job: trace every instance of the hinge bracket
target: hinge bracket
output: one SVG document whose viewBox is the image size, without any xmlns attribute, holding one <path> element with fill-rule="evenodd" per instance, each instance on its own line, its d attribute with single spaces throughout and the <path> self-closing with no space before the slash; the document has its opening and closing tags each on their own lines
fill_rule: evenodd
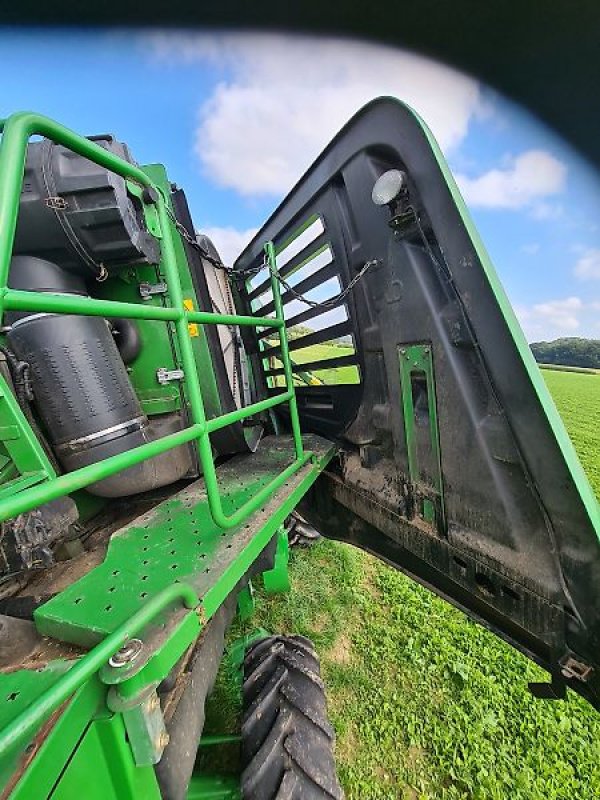
<svg viewBox="0 0 600 800">
<path fill-rule="evenodd" d="M 143 300 L 149 300 L 153 295 L 166 294 L 168 290 L 167 283 L 161 282 L 156 284 L 142 283 L 139 286 L 139 291 L 140 295 Z"/>
<path fill-rule="evenodd" d="M 568 679 L 576 679 L 583 682 L 587 682 L 593 671 L 592 667 L 567 654 L 559 661 L 562 676 Z"/>
<path fill-rule="evenodd" d="M 166 367 L 162 367 L 158 369 L 156 374 L 158 382 L 162 385 L 164 385 L 172 381 L 178 380 L 182 380 L 184 377 L 184 371 L 181 369 L 168 370 Z"/>
</svg>

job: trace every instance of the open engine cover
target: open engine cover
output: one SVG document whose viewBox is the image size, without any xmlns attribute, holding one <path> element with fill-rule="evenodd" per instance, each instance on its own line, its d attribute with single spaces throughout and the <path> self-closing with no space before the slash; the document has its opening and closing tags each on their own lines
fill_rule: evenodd
<svg viewBox="0 0 600 800">
<path fill-rule="evenodd" d="M 383 98 L 368 105 L 351 120 L 308 171 L 236 262 L 237 269 L 259 265 L 264 241 L 273 240 L 280 252 L 312 220 L 319 219 L 322 231 L 317 238 L 279 268 L 289 282 L 326 243 L 331 252 L 330 264 L 312 270 L 295 285 L 297 291 L 313 290 L 335 277 L 343 288 L 369 260 L 375 262 L 350 294 L 330 327 L 293 339 L 292 352 L 341 336 L 351 336 L 355 353 L 310 368 L 356 364 L 359 383 L 340 385 L 306 384 L 297 389 L 303 426 L 339 437 L 343 450 L 339 465 L 321 477 L 302 506 L 302 514 L 326 535 L 354 543 L 393 564 L 466 611 L 548 669 L 556 683 L 565 682 L 600 708 L 600 513 L 598 503 L 582 469 L 513 312 L 437 144 L 420 118 L 397 100 Z M 393 212 L 371 200 L 374 181 L 391 168 L 406 174 L 406 188 Z M 322 311 L 294 306 L 287 323 L 310 325 Z M 269 312 L 255 283 L 244 295 L 258 313 Z M 273 385 L 265 378 L 265 391 L 281 391 Z M 298 301 L 283 293 L 289 309 Z"/>
</svg>

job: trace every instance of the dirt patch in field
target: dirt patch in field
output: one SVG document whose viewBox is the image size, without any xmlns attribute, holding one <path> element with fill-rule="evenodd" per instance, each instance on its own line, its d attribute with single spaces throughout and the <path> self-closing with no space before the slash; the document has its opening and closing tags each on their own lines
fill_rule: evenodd
<svg viewBox="0 0 600 800">
<path fill-rule="evenodd" d="M 343 734 L 338 736 L 336 740 L 335 747 L 336 760 L 338 760 L 342 763 L 350 763 L 354 760 L 361 745 L 360 739 L 352 722 L 347 727 Z"/>
<path fill-rule="evenodd" d="M 327 652 L 326 657 L 331 661 L 337 664 L 346 665 L 350 663 L 352 659 L 352 644 L 347 635 L 341 634 L 336 640 L 334 644 Z"/>
</svg>

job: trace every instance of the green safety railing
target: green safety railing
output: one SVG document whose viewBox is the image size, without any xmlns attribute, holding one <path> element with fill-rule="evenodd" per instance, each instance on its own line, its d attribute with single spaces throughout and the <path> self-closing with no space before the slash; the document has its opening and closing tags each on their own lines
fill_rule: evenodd
<svg viewBox="0 0 600 800">
<path fill-rule="evenodd" d="M 135 636 L 159 614 L 179 599 L 185 608 L 194 610 L 198 605 L 198 598 L 195 591 L 190 585 L 183 583 L 173 583 L 152 598 L 125 623 L 119 626 L 114 632 L 107 636 L 95 647 L 79 659 L 51 686 L 47 689 L 0 731 L 0 759 L 19 744 L 24 738 L 34 733 L 44 720 L 67 700 L 107 663 L 112 656 L 130 639 Z"/>
<path fill-rule="evenodd" d="M 173 322 L 179 346 L 185 393 L 190 407 L 191 425 L 180 431 L 60 476 L 47 475 L 43 482 L 21 489 L 0 500 L 0 521 L 4 521 L 54 499 L 71 493 L 170 449 L 191 442 L 195 443 L 202 468 L 210 511 L 215 524 L 224 529 L 235 527 L 260 508 L 268 498 L 311 458 L 312 454 L 303 450 L 300 426 L 273 243 L 265 243 L 265 257 L 270 273 L 275 312 L 272 318 L 185 310 L 177 267 L 172 228 L 167 209 L 167 198 L 142 169 L 105 150 L 97 144 L 44 116 L 21 111 L 0 122 L 0 319 L 0 325 L 6 310 L 70 314 Z M 161 231 L 161 263 L 168 292 L 169 306 L 159 307 L 70 295 L 14 290 L 7 287 L 29 138 L 34 135 L 41 135 L 142 187 L 151 189 Z M 284 392 L 207 421 L 198 374 L 188 327 L 190 323 L 274 328 L 278 331 L 286 383 Z M 224 513 L 209 436 L 215 431 L 286 402 L 289 406 L 295 457 L 290 465 L 233 513 L 228 515 Z"/>
</svg>

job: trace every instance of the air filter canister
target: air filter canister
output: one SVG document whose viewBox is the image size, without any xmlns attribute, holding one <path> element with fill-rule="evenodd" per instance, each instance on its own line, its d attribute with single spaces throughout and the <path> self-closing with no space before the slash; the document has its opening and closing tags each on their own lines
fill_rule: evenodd
<svg viewBox="0 0 600 800">
<path fill-rule="evenodd" d="M 12 327 L 6 337 L 9 346 L 19 358 L 29 363 L 36 410 L 47 431 L 57 460 L 69 471 L 130 449 L 158 437 L 156 425 L 151 426 L 138 401 L 105 318 L 61 314 L 14 312 L 5 320 Z M 170 483 L 186 474 L 190 466 L 189 450 L 185 446 L 130 468 L 89 488 L 91 492 L 105 496 L 123 496 L 137 493 Z M 12 259 L 9 281 L 10 288 L 87 295 L 83 279 L 63 270 L 51 262 L 30 256 L 17 256 Z M 169 432 L 182 426 L 180 420 L 170 420 Z M 160 468 L 161 458 L 167 468 Z"/>
</svg>

